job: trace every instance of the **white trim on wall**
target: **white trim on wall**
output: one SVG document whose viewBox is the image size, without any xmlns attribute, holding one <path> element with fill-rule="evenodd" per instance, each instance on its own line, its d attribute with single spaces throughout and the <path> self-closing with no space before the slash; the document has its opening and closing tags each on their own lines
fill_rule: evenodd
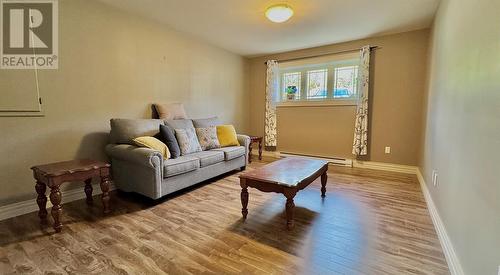
<svg viewBox="0 0 500 275">
<path fill-rule="evenodd" d="M 371 169 L 387 171 L 397 172 L 411 174 L 416 174 L 417 168 L 416 166 L 412 166 L 397 164 L 378 162 L 366 161 L 354 160 L 353 163 L 353 167 L 360 168 Z"/>
<path fill-rule="evenodd" d="M 3 220 L 14 217 L 30 213 L 38 210 L 38 206 L 35 198 L 10 204 L 4 206 L 0 206 L 0 221 Z M 84 191 L 82 186 L 82 188 L 61 191 L 62 195 L 62 204 L 85 198 L 86 196 Z M 94 191 L 93 194 L 94 196 L 102 193 L 98 183 L 92 186 Z M 110 191 L 117 189 L 111 181 L 110 186 Z M 52 204 L 48 198 L 47 205 L 47 209 L 52 207 Z M 47 189 L 47 197 L 49 192 Z"/>
<path fill-rule="evenodd" d="M 435 228 L 448 264 L 448 266 L 452 275 L 463 275 L 464 273 L 459 260 L 452 243 L 448 235 L 445 227 L 443 222 L 440 217 L 436 207 L 433 201 L 422 174 L 419 168 L 416 169 L 416 174 L 422 190 L 429 212 Z"/>
</svg>

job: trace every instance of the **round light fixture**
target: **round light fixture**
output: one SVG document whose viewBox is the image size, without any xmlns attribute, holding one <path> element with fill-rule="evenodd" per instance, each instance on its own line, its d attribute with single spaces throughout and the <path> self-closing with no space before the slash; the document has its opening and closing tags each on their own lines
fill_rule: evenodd
<svg viewBox="0 0 500 275">
<path fill-rule="evenodd" d="M 268 19 L 273 22 L 277 23 L 281 23 L 286 21 L 292 17 L 293 13 L 294 13 L 292 8 L 286 4 L 279 4 L 271 6 L 266 10 L 265 14 Z"/>
</svg>

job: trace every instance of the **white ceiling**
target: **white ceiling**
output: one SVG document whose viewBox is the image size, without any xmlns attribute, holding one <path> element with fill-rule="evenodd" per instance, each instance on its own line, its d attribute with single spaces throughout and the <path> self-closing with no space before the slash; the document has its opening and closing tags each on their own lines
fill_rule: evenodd
<svg viewBox="0 0 500 275">
<path fill-rule="evenodd" d="M 259 0 L 106 0 L 100 0 L 110 5 L 161 22 L 176 30 L 188 33 L 220 47 L 241 55 L 250 56 L 279 52 L 342 42 L 385 34 L 402 32 L 429 27 L 433 19 L 439 0 L 291 0 L 285 1 Z M 268 21 L 263 14 L 269 5 L 287 2 L 294 9 L 295 14 L 289 21 L 279 24 Z"/>
</svg>

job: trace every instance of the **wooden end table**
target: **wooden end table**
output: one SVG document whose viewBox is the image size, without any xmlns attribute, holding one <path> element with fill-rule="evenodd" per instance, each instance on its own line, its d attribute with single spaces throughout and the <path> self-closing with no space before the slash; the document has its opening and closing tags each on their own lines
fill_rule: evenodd
<svg viewBox="0 0 500 275">
<path fill-rule="evenodd" d="M 32 167 L 34 177 L 36 181 L 35 189 L 38 195 L 37 202 L 39 209 L 38 215 L 42 223 L 47 223 L 47 212 L 46 208 L 47 198 L 45 194 L 47 186 L 51 189 L 49 199 L 53 205 L 51 212 L 54 222 L 53 228 L 59 233 L 62 229 L 62 224 L 60 220 L 61 212 L 62 214 L 60 185 L 65 182 L 78 181 L 84 181 L 85 185 L 84 190 L 86 194 L 86 201 L 88 205 L 93 203 L 92 193 L 93 189 L 91 183 L 93 177 L 100 177 L 100 187 L 102 191 L 101 197 L 103 206 L 103 212 L 106 214 L 110 212 L 109 207 L 109 192 L 110 164 L 105 162 L 90 160 L 73 160 L 69 161 L 48 164 L 35 166 Z"/>
<path fill-rule="evenodd" d="M 258 154 L 259 152 L 258 159 L 261 160 L 262 160 L 262 145 L 263 137 L 255 136 L 248 136 L 250 137 L 249 152 L 248 159 L 250 164 L 252 161 L 252 143 L 258 142 Z"/>
<path fill-rule="evenodd" d="M 276 161 L 262 167 L 245 173 L 240 175 L 241 197 L 243 219 L 246 219 L 248 212 L 248 187 L 252 187 L 263 192 L 269 192 L 282 193 L 286 198 L 286 209 L 287 229 L 291 230 L 294 226 L 293 215 L 295 205 L 293 200 L 298 191 L 302 190 L 319 177 L 321 177 L 321 197 L 325 197 L 326 190 L 328 163 L 327 161 L 303 158 L 289 157 Z"/>
</svg>

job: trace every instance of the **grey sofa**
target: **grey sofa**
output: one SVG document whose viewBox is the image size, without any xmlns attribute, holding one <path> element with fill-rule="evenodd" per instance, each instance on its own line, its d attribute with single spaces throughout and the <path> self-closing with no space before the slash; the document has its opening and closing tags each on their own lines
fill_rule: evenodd
<svg viewBox="0 0 500 275">
<path fill-rule="evenodd" d="M 159 152 L 151 149 L 133 145 L 132 139 L 141 136 L 153 136 L 158 133 L 160 124 L 168 124 L 174 128 L 193 127 L 192 120 L 183 120 L 165 121 L 157 119 L 111 119 L 110 143 L 106 147 L 106 152 L 111 159 L 113 180 L 116 186 L 121 190 L 128 192 L 135 192 L 154 199 L 158 198 L 230 171 L 237 169 L 246 169 L 250 138 L 244 135 L 238 135 L 238 140 L 241 146 L 235 146 L 199 152 L 172 159 L 165 160 Z"/>
</svg>

